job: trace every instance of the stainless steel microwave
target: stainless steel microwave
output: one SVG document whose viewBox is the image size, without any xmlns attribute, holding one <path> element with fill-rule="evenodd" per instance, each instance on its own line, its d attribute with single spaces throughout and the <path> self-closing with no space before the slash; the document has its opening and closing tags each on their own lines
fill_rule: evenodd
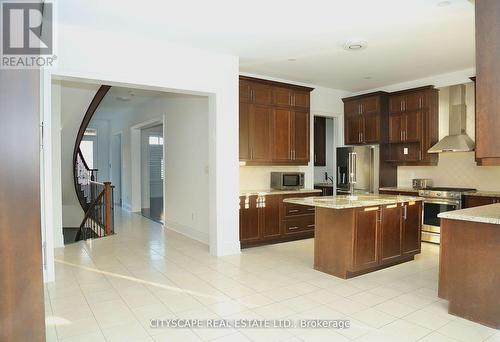
<svg viewBox="0 0 500 342">
<path fill-rule="evenodd" d="M 283 190 L 296 189 L 300 189 L 304 188 L 304 172 L 271 172 L 271 188 L 274 189 Z"/>
</svg>

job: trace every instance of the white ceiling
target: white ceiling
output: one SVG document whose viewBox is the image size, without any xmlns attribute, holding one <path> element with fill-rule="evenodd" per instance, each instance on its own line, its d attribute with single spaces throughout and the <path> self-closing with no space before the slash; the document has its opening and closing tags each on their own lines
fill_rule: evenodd
<svg viewBox="0 0 500 342">
<path fill-rule="evenodd" d="M 189 0 L 163 1 L 145 0 L 141 1 L 119 0 L 65 0 L 59 2 L 59 19 L 65 23 L 133 34 L 141 34 L 196 47 L 240 56 L 240 71 L 352 91 L 358 91 L 474 67 L 474 8 L 469 0 L 448 0 L 449 6 L 437 6 L 442 0 L 256 0 L 249 1 L 233 0 Z M 367 42 L 367 48 L 360 51 L 346 51 L 340 46 L 349 39 L 359 39 Z"/>
</svg>

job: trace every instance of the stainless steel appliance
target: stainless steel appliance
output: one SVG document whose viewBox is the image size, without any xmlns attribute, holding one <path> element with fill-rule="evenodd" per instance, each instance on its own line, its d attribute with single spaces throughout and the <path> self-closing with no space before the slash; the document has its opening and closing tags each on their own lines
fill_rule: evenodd
<svg viewBox="0 0 500 342">
<path fill-rule="evenodd" d="M 271 172 L 271 188 L 281 190 L 292 190 L 304 188 L 304 172 Z"/>
<path fill-rule="evenodd" d="M 361 146 L 357 147 L 339 147 L 336 151 L 337 178 L 336 182 L 337 188 L 336 195 L 342 195 L 360 193 L 373 193 L 375 189 L 378 189 L 379 151 L 378 146 Z"/>
<path fill-rule="evenodd" d="M 431 187 L 428 187 L 419 191 L 419 196 L 424 198 L 423 205 L 422 239 L 424 241 L 440 244 L 440 219 L 438 218 L 438 214 L 444 212 L 461 209 L 462 207 L 462 200 L 464 193 L 477 191 L 476 189 L 468 188 Z"/>
<path fill-rule="evenodd" d="M 413 189 L 424 189 L 432 186 L 432 179 L 412 179 L 412 185 Z"/>
</svg>

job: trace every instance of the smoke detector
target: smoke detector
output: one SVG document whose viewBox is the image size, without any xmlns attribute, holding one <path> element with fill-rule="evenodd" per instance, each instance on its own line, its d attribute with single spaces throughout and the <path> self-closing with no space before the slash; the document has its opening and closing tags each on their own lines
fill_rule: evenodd
<svg viewBox="0 0 500 342">
<path fill-rule="evenodd" d="M 347 41 L 343 44 L 343 48 L 348 51 L 356 51 L 361 50 L 366 48 L 367 44 L 367 42 L 366 41 L 356 40 L 350 40 L 352 41 Z"/>
</svg>

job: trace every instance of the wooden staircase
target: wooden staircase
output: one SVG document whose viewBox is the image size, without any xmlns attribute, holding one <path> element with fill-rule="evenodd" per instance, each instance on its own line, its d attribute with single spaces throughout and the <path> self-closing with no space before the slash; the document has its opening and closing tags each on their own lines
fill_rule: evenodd
<svg viewBox="0 0 500 342">
<path fill-rule="evenodd" d="M 94 114 L 104 97 L 111 87 L 103 84 L 99 89 L 92 100 L 81 123 L 75 143 L 73 157 L 73 171 L 75 191 L 80 204 L 85 214 L 76 234 L 75 241 L 93 239 L 114 234 L 114 224 L 113 213 L 114 209 L 113 198 L 113 187 L 110 182 L 96 182 L 98 169 L 90 169 L 80 149 L 80 144 L 83 138 L 85 132 Z"/>
</svg>

